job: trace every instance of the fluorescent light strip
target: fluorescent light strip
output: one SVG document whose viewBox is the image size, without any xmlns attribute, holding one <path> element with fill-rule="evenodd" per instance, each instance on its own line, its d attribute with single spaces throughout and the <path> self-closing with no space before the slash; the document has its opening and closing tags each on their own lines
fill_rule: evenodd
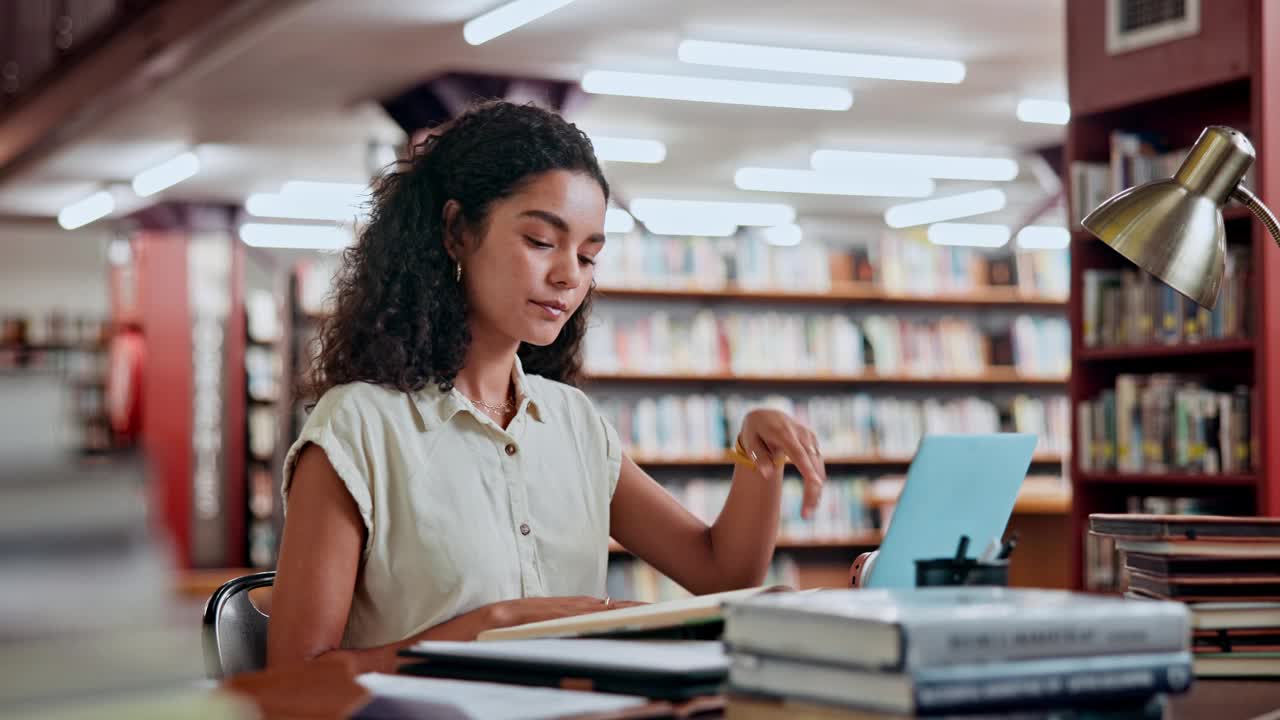
<svg viewBox="0 0 1280 720">
<path fill-rule="evenodd" d="M 608 207 L 606 212 L 604 229 L 606 233 L 629 233 L 634 229 L 635 221 L 632 215 L 625 210 L 615 207 Z"/>
<path fill-rule="evenodd" d="M 355 203 L 364 199 L 370 191 L 369 185 L 354 183 L 324 182 L 316 181 L 287 181 L 282 186 L 279 194 L 292 197 L 317 197 L 334 198 Z"/>
<path fill-rule="evenodd" d="M 744 167 L 735 172 L 735 184 L 738 189 L 770 192 L 877 197 L 926 197 L 934 192 L 934 181 L 925 177 L 907 177 L 899 176 L 871 177 L 813 171 L 754 167 Z"/>
<path fill-rule="evenodd" d="M 1006 197 L 1004 192 L 998 189 L 990 189 L 945 197 L 926 200 L 894 206 L 886 210 L 885 215 L 886 224 L 893 228 L 901 228 L 972 216 L 1000 210 L 1006 206 Z"/>
<path fill-rule="evenodd" d="M 978 180 L 987 181 L 1008 181 L 1017 177 L 1019 169 L 1016 161 L 1006 158 L 973 157 L 831 150 L 816 150 L 811 155 L 810 162 L 813 169 L 821 171 L 853 171 L 869 176 L 889 173 L 896 174 L 914 174 L 937 179 Z"/>
<path fill-rule="evenodd" d="M 648 225 L 652 220 L 678 222 L 703 220 L 748 226 L 766 226 L 781 225 L 793 222 L 796 215 L 794 207 L 786 204 L 720 201 L 695 201 L 648 198 L 639 198 L 630 202 L 630 211 L 635 217 Z"/>
<path fill-rule="evenodd" d="M 532 22 L 571 3 L 574 0 L 513 0 L 467 22 L 463 28 L 463 36 L 466 42 L 472 45 L 479 45 Z"/>
<path fill-rule="evenodd" d="M 1034 225 L 1025 227 L 1018 232 L 1016 239 L 1019 247 L 1025 249 L 1066 249 L 1070 243 L 1070 232 L 1063 226 Z"/>
<path fill-rule="evenodd" d="M 801 228 L 795 223 L 768 227 L 763 230 L 763 235 L 766 242 L 772 245 L 779 246 L 793 246 L 797 245 L 801 242 L 803 235 Z"/>
<path fill-rule="evenodd" d="M 291 196 L 283 194 L 258 193 L 249 196 L 245 202 L 245 209 L 252 216 L 271 218 L 309 220 L 323 220 L 343 222 L 352 220 L 362 213 L 360 209 L 337 198 Z"/>
<path fill-rule="evenodd" d="M 1071 115 L 1070 107 L 1066 102 L 1049 100 L 1023 99 L 1017 104 L 1016 113 L 1018 119 L 1024 122 L 1063 125 L 1069 122 Z"/>
<path fill-rule="evenodd" d="M 693 64 L 836 76 L 955 84 L 964 81 L 966 71 L 964 63 L 956 61 L 818 50 L 686 39 L 679 45 L 678 56 L 681 61 Z"/>
<path fill-rule="evenodd" d="M 682 218 L 661 217 L 642 221 L 649 232 L 656 235 L 683 236 L 726 237 L 736 234 L 738 226 L 733 222 L 719 218 L 704 218 L 688 217 Z"/>
<path fill-rule="evenodd" d="M 76 229 L 108 215 L 115 210 L 115 202 L 111 192 L 103 190 L 95 193 L 81 200 L 64 207 L 59 213 L 57 219 L 60 226 L 68 230 Z"/>
<path fill-rule="evenodd" d="M 132 189 L 136 195 L 143 198 L 150 196 L 192 177 L 198 173 L 200 168 L 199 160 L 193 152 L 184 152 L 168 160 L 141 172 L 132 179 Z"/>
<path fill-rule="evenodd" d="M 255 223 L 247 223 L 239 227 L 241 239 L 247 246 L 292 249 L 336 250 L 344 248 L 352 243 L 354 234 L 348 229 L 325 225 L 306 225 Z"/>
<path fill-rule="evenodd" d="M 853 95 L 849 90 L 839 87 L 732 80 L 672 75 L 591 70 L 584 75 L 581 83 L 583 90 L 589 93 L 674 100 L 836 111 L 849 110 L 853 101 Z"/>
<path fill-rule="evenodd" d="M 666 146 L 661 141 L 646 139 L 600 136 L 591 136 L 591 140 L 597 159 L 604 161 L 654 164 L 663 162 L 666 155 Z"/>
<path fill-rule="evenodd" d="M 990 248 L 1002 247 L 1008 243 L 1010 232 L 1008 226 L 992 224 L 962 223 L 937 223 L 929 226 L 927 234 L 929 241 L 937 245 L 956 246 L 966 246 Z"/>
</svg>

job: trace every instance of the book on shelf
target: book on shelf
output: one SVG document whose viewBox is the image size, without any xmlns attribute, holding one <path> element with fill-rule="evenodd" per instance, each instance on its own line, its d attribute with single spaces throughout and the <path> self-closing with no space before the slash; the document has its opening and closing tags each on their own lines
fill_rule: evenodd
<svg viewBox="0 0 1280 720">
<path fill-rule="evenodd" d="M 903 232 L 888 232 L 852 238 L 843 237 L 791 247 L 772 246 L 753 234 L 728 239 L 658 236 L 635 232 L 613 237 L 597 269 L 597 280 L 602 288 L 793 291 L 814 293 L 847 286 L 874 287 L 889 295 L 923 296 L 974 293 L 993 286 L 1011 288 L 1028 297 L 1065 298 L 1068 293 L 1066 255 L 1064 251 L 987 251 L 971 248 L 937 246 Z"/>
<path fill-rule="evenodd" d="M 1115 129 L 1109 135 L 1109 159 L 1105 162 L 1073 162 L 1070 166 L 1071 205 L 1070 209 L 1073 227 L 1079 227 L 1084 217 L 1108 198 L 1123 190 L 1152 181 L 1172 178 L 1188 153 L 1189 147 L 1173 148 L 1161 134 L 1151 132 Z M 1255 171 L 1251 166 L 1243 181 L 1246 187 L 1255 188 Z"/>
<path fill-rule="evenodd" d="M 1086 656 L 1173 653 L 1189 649 L 1190 616 L 1185 606 L 1177 603 L 1131 603 L 1119 598 L 1045 590 L 976 587 L 897 590 L 827 590 L 753 598 L 732 602 L 727 606 L 724 642 L 736 651 L 887 672 L 960 665 Z"/>
<path fill-rule="evenodd" d="M 728 450 L 748 411 L 764 406 L 784 411 L 815 432 L 825 457 L 908 457 L 914 454 L 923 434 L 1019 432 L 1036 434 L 1039 439 L 1038 452 L 1066 454 L 1069 450 L 1069 403 L 1063 395 L 1032 397 L 1021 394 L 995 401 L 972 396 L 949 399 L 906 399 L 857 393 L 800 398 L 780 395 L 746 396 L 735 394 L 724 396 L 694 393 L 632 398 L 592 393 L 597 408 L 613 424 L 629 453 L 651 458 L 717 457 Z"/>
<path fill-rule="evenodd" d="M 1214 309 L 1206 309 L 1146 273 L 1135 270 L 1086 270 L 1082 273 L 1083 283 L 1082 321 L 1084 347 L 1089 348 L 1121 347 L 1125 346 L 1194 344 L 1208 341 L 1246 338 L 1249 334 L 1250 257 L 1248 247 L 1230 247 L 1226 255 L 1226 264 L 1218 301 Z"/>
<path fill-rule="evenodd" d="M 974 320 L 955 317 L 924 320 L 892 315 L 868 315 L 857 321 L 847 315 L 826 313 L 716 313 L 705 309 L 679 316 L 661 309 L 636 318 L 598 312 L 587 335 L 584 351 L 588 371 L 601 374 L 624 372 L 654 374 L 671 373 L 757 375 L 857 375 L 872 369 L 880 375 L 918 377 L 981 376 L 994 364 L 989 351 L 990 337 Z M 1061 376 L 1070 371 L 1069 332 L 1065 318 L 1019 316 L 1008 333 L 1001 333 L 1011 349 L 1007 363 L 1027 376 Z"/>
<path fill-rule="evenodd" d="M 801 518 L 803 487 L 800 478 L 789 473 L 783 480 L 780 507 L 780 535 L 789 539 L 836 540 L 866 533 L 878 529 L 875 517 L 864 499 L 870 482 L 864 477 L 829 476 L 818 504 L 810 519 Z M 715 520 L 724 506 L 731 484 L 730 477 L 710 479 L 695 478 L 665 482 L 664 486 L 683 506 L 699 519 L 709 524 Z"/>
<path fill-rule="evenodd" d="M 1209 389 L 1196 377 L 1173 374 L 1134 375 L 1121 374 L 1116 377 L 1114 389 L 1103 390 L 1093 401 L 1082 401 L 1077 409 L 1078 459 L 1082 470 L 1088 472 L 1188 472 L 1209 474 L 1248 472 L 1253 466 L 1253 436 L 1250 421 L 1253 401 L 1251 387 L 1237 386 L 1229 392 Z"/>
</svg>

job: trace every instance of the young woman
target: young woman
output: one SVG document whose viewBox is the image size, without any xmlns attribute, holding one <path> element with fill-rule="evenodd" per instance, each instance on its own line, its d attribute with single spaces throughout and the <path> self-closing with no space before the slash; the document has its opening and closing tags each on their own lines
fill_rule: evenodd
<svg viewBox="0 0 1280 720">
<path fill-rule="evenodd" d="M 695 594 L 759 585 L 766 575 L 777 534 L 783 455 L 805 477 L 805 513 L 816 504 L 825 475 L 814 434 L 777 410 L 756 410 L 744 417 L 738 445 L 759 464 L 736 466 L 726 506 L 711 527 L 697 520 L 624 454 L 617 434 L 576 386 L 609 189 L 586 135 L 553 113 L 532 106 L 495 102 L 476 106 L 427 138 L 411 160 L 375 187 L 371 219 L 335 281 L 336 313 L 321 330 L 315 407 L 284 463 L 284 491 L 288 510 L 272 601 L 268 661 L 273 665 L 341 652 L 366 669 L 392 669 L 397 649 L 423 639 L 472 639 L 482 630 L 623 606 L 604 595 L 609 536 Z"/>
</svg>

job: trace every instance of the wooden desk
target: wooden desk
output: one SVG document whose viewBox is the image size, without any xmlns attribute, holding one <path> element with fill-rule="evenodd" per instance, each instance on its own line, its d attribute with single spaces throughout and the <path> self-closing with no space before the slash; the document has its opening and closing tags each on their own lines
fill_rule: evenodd
<svg viewBox="0 0 1280 720">
<path fill-rule="evenodd" d="M 227 682 L 224 686 L 252 700 L 262 712 L 264 718 L 349 718 L 370 700 L 368 692 L 356 682 L 349 664 L 322 660 L 311 665 L 291 670 L 278 670 L 244 674 Z M 1261 720 L 1274 710 L 1280 712 L 1280 680 L 1252 681 L 1201 680 L 1196 682 L 1190 693 L 1172 699 L 1166 720 Z M 719 714 L 701 714 L 697 717 L 719 717 Z"/>
</svg>

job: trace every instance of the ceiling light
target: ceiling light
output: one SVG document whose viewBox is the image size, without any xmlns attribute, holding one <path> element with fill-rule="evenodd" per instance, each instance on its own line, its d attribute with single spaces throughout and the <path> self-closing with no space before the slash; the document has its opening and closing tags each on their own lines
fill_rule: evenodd
<svg viewBox="0 0 1280 720">
<path fill-rule="evenodd" d="M 646 228 L 650 233 L 657 235 L 720 237 L 727 237 L 733 235 L 737 232 L 738 226 L 733 222 L 719 218 L 677 217 L 660 217 L 650 220 L 643 221 Z"/>
<path fill-rule="evenodd" d="M 591 136 L 591 140 L 597 159 L 603 161 L 643 163 L 651 164 L 660 163 L 666 158 L 666 146 L 660 141 L 647 139 L 600 136 Z"/>
<path fill-rule="evenodd" d="M 196 155 L 191 152 L 183 152 L 175 157 L 141 172 L 132 179 L 132 187 L 135 194 L 139 197 L 148 197 L 194 176 L 199 172 L 200 164 Z"/>
<path fill-rule="evenodd" d="M 638 198 L 630 203 L 630 212 L 648 226 L 652 220 L 695 221 L 703 219 L 745 226 L 769 226 L 786 224 L 795 221 L 795 208 L 787 204 L 750 202 L 674 200 L 651 198 Z"/>
<path fill-rule="evenodd" d="M 937 245 L 982 247 L 987 248 L 1002 247 L 1008 243 L 1010 232 L 1008 226 L 993 224 L 959 223 L 937 223 L 929 226 L 927 234 L 929 241 Z"/>
<path fill-rule="evenodd" d="M 853 77 L 955 84 L 964 80 L 965 64 L 955 61 L 854 53 L 695 40 L 682 41 L 677 51 L 680 61 L 696 64 L 786 72 Z"/>
<path fill-rule="evenodd" d="M 831 150 L 817 150 L 812 153 L 810 160 L 812 169 L 823 171 L 853 171 L 872 176 L 886 173 L 901 174 L 915 174 L 937 179 L 996 181 L 1013 180 L 1018 174 L 1019 169 L 1016 161 L 1008 158 L 999 158 L 929 155 Z"/>
<path fill-rule="evenodd" d="M 280 191 L 282 195 L 297 197 L 318 197 L 337 198 L 348 201 L 357 202 L 363 199 L 370 191 L 369 185 L 357 183 L 324 182 L 316 181 L 287 181 L 282 186 Z"/>
<path fill-rule="evenodd" d="M 292 249 L 336 250 L 344 248 L 352 243 L 353 235 L 350 229 L 326 225 L 308 225 L 253 223 L 247 223 L 240 226 L 239 231 L 242 240 L 247 246 Z"/>
<path fill-rule="evenodd" d="M 817 171 L 751 167 L 744 167 L 735 172 L 735 184 L 739 189 L 771 192 L 878 197 L 926 197 L 934 192 L 934 183 L 931 179 L 924 177 L 887 176 L 879 177 Z"/>
<path fill-rule="evenodd" d="M 1070 233 L 1064 226 L 1030 225 L 1019 231 L 1016 237 L 1017 245 L 1024 249 L 1063 249 L 1069 246 L 1070 240 Z"/>
<path fill-rule="evenodd" d="M 251 215 L 259 217 L 287 219 L 314 220 L 324 220 L 340 222 L 350 221 L 360 214 L 359 209 L 349 204 L 331 199 L 298 197 L 281 194 L 259 193 L 248 196 L 245 202 L 245 210 Z"/>
<path fill-rule="evenodd" d="M 115 210 L 115 202 L 111 192 L 103 190 L 95 193 L 81 200 L 64 207 L 59 213 L 57 219 L 60 226 L 68 230 L 76 229 L 108 215 Z"/>
<path fill-rule="evenodd" d="M 593 70 L 584 74 L 581 84 L 583 90 L 590 93 L 636 97 L 776 107 L 840 111 L 849 109 L 853 101 L 852 92 L 841 87 L 732 80 L 684 76 Z"/>
<path fill-rule="evenodd" d="M 1005 193 L 998 189 L 989 189 L 946 197 L 936 198 L 889 207 L 885 213 L 885 221 L 891 228 L 901 228 L 921 225 L 997 211 L 1003 209 L 1006 203 Z"/>
<path fill-rule="evenodd" d="M 571 3 L 574 0 L 513 0 L 467 22 L 462 29 L 465 41 L 472 45 L 479 45 L 536 20 Z"/>
<path fill-rule="evenodd" d="M 1071 114 L 1069 105 L 1061 101 L 1029 99 L 1024 99 L 1018 102 L 1016 112 L 1018 119 L 1025 122 L 1064 125 L 1069 122 Z"/>
<path fill-rule="evenodd" d="M 803 234 L 801 228 L 795 223 L 768 227 L 763 230 L 763 235 L 766 242 L 772 245 L 779 246 L 793 246 L 797 245 L 801 242 Z"/>
<path fill-rule="evenodd" d="M 606 211 L 604 230 L 607 234 L 614 233 L 630 233 L 634 228 L 635 222 L 633 216 L 625 210 L 615 207 L 609 207 Z"/>
</svg>

